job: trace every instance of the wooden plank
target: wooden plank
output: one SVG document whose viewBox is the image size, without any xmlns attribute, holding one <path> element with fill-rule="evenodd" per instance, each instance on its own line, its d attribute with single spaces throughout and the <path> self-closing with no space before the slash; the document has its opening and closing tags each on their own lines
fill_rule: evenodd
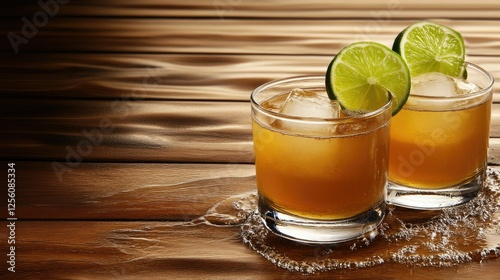
<svg viewBox="0 0 500 280">
<path fill-rule="evenodd" d="M 0 249 L 2 253 L 0 259 L 3 264 L 0 275 L 4 279 L 43 279 L 108 279 L 112 278 L 183 279 L 304 279 L 305 275 L 291 273 L 275 266 L 242 243 L 238 226 L 226 227 L 217 227 L 201 224 L 188 226 L 177 223 L 161 222 L 100 222 L 16 221 L 16 270 L 15 274 L 7 270 L 7 246 L 2 242 Z M 500 271 L 500 257 L 486 261 L 465 263 L 458 266 L 437 268 L 433 267 L 411 267 L 392 263 L 388 263 L 368 268 L 335 270 L 306 277 L 310 279 L 409 279 L 417 275 L 421 279 L 496 279 Z M 1 223 L 0 238 L 7 241 L 8 231 L 5 221 Z"/>
<path fill-rule="evenodd" d="M 13 53 L 24 52 L 85 52 L 140 53 L 191 53 L 244 54 L 281 54 L 333 55 L 346 45 L 359 40 L 373 40 L 391 46 L 397 34 L 415 20 L 393 20 L 378 26 L 370 20 L 259 20 L 228 19 L 224 20 L 210 19 L 148 19 L 140 18 L 130 19 L 114 18 L 60 18 L 56 17 L 47 21 L 46 25 L 36 28 L 31 32 L 24 28 L 25 23 L 17 18 L 8 18 L 0 24 L 0 33 L 6 39 L 0 41 L 0 51 Z M 453 28 L 462 33 L 466 41 L 469 55 L 500 55 L 500 24 L 493 20 L 435 20 Z"/>
<path fill-rule="evenodd" d="M 142 17 L 170 17 L 235 18 L 356 18 L 373 18 L 374 22 L 388 21 L 392 19 L 409 18 L 445 18 L 497 19 L 499 15 L 500 4 L 496 0 L 464 1 L 449 0 L 437 1 L 429 0 L 408 2 L 402 1 L 376 1 L 352 0 L 347 2 L 342 0 L 325 1 L 319 0 L 305 1 L 292 1 L 280 0 L 271 2 L 267 1 L 219 0 L 212 1 L 194 0 L 171 0 L 167 2 L 163 1 L 149 0 L 139 2 L 132 0 L 115 1 L 83 0 L 73 0 L 67 4 L 59 5 L 58 16 L 71 16 Z M 31 15 L 43 9 L 35 0 L 21 0 L 2 3 L 5 8 L 0 10 L 0 16 L 22 16 Z"/>
<path fill-rule="evenodd" d="M 5 99 L 0 101 L 0 127 L 2 149 L 1 158 L 61 160 L 65 162 L 100 161 L 171 162 L 252 162 L 252 144 L 250 120 L 250 105 L 246 102 L 171 102 L 114 100 L 110 101 L 78 100 Z"/>
<path fill-rule="evenodd" d="M 1 159 L 10 159 L 25 160 L 29 159 L 59 161 L 67 165 L 90 161 L 157 162 L 198 162 L 253 163 L 253 150 L 251 130 L 250 103 L 246 102 L 135 101 L 125 100 L 72 100 L 4 99 L 0 101 L 0 131 Z M 500 104 L 495 103 L 492 108 L 491 137 L 500 137 Z M 495 158 L 500 158 L 499 142 L 491 141 L 491 155 Z"/>
<path fill-rule="evenodd" d="M 255 169 L 254 164 L 149 164 L 127 163 L 83 163 L 61 174 L 54 166 L 52 162 L 14 161 L 16 170 L 16 217 L 21 220 L 140 220 L 189 221 L 205 215 L 217 207 L 231 206 L 232 201 L 256 192 Z M 6 203 L 1 203 L 0 208 L 1 217 L 5 220 L 8 212 Z M 7 191 L 0 193 L 0 199 L 7 202 Z M 7 166 L 7 162 L 1 161 L 0 166 Z M 6 167 L 2 173 L 6 177 Z M 500 147 L 498 143 L 494 147 Z"/>
<path fill-rule="evenodd" d="M 265 82 L 276 79 L 300 75 L 324 75 L 326 68 L 333 56 L 328 55 L 316 56 L 284 55 L 238 55 L 168 54 L 164 55 L 158 54 L 147 55 L 141 54 L 45 54 L 21 53 L 15 56 L 0 54 L 0 69 L 9 69 L 0 75 L 0 97 L 70 98 L 115 99 L 133 98 L 138 99 L 191 100 L 219 100 L 248 101 L 251 91 Z M 481 66 L 491 73 L 497 82 L 494 88 L 495 101 L 500 101 L 500 56 L 469 56 L 467 60 Z"/>
<path fill-rule="evenodd" d="M 12 275 L 22 278 L 68 279 L 97 278 L 147 277 L 149 279 L 181 278 L 200 279 L 200 275 L 209 276 L 213 279 L 219 276 L 236 278 L 238 274 L 257 272 L 261 267 L 268 272 L 275 270 L 273 265 L 265 261 L 249 249 L 239 240 L 237 227 L 222 228 L 203 226 L 182 226 L 165 222 L 150 222 L 146 223 L 128 222 L 29 222 L 17 221 L 16 226 L 16 273 Z M 3 261 L 2 269 L 0 275 L 8 276 L 10 272 L 4 269 L 7 261 Z M 5 222 L 2 222 L 2 237 L 6 237 Z M 6 253 L 1 256 L 2 261 L 7 258 Z M 6 246 L 2 245 L 2 253 L 6 251 Z"/>
<path fill-rule="evenodd" d="M 268 81 L 289 76 L 312 74 L 323 74 L 331 58 L 326 56 L 294 56 L 206 55 L 193 54 L 187 55 L 98 54 L 28 54 L 22 53 L 16 56 L 1 56 L 0 68 L 9 69 L 0 75 L 0 96 L 7 97 L 13 96 L 20 97 L 52 98 L 56 97 L 69 98 L 116 98 L 139 97 L 143 99 L 200 100 L 223 100 L 248 101 L 251 92 L 258 86 Z"/>
<path fill-rule="evenodd" d="M 83 163 L 64 172 L 54 166 L 52 162 L 36 162 L 14 161 L 16 172 L 16 195 L 17 199 L 15 216 L 21 220 L 152 220 L 190 221 L 203 215 L 218 203 L 235 196 L 243 196 L 248 193 L 256 192 L 255 177 L 255 169 L 253 164 L 157 164 L 117 163 Z M 7 203 L 0 203 L 0 211 L 2 217 L 7 218 Z M 1 201 L 7 201 L 7 191 L 0 193 Z M 1 161 L 0 166 L 7 166 L 7 162 Z M 1 173 L 7 172 L 5 167 Z"/>
</svg>

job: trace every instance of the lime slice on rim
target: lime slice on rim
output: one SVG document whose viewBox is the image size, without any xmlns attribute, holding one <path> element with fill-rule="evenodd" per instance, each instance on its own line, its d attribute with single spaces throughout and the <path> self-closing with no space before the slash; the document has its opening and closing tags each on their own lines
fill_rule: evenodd
<svg viewBox="0 0 500 280">
<path fill-rule="evenodd" d="M 376 110 L 385 105 L 389 94 L 393 96 L 392 105 L 392 115 L 395 115 L 402 107 L 408 98 L 411 84 L 409 71 L 407 66 L 401 56 L 387 47 L 379 43 L 371 42 L 357 42 L 343 48 L 334 58 L 329 65 L 326 74 L 326 89 L 330 99 L 337 99 L 342 107 L 347 110 L 353 112 L 367 112 Z"/>
<path fill-rule="evenodd" d="M 438 72 L 455 77 L 465 77 L 465 45 L 464 40 L 460 33 L 448 27 L 435 23 L 423 21 L 412 24 L 398 34 L 393 45 L 393 50 L 400 54 L 406 62 L 409 68 L 412 77 L 425 73 L 432 72 Z"/>
</svg>

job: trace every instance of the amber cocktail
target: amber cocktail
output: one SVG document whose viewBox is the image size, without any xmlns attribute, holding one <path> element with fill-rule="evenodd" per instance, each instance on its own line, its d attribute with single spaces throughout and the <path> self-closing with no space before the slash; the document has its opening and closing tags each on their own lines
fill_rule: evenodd
<svg viewBox="0 0 500 280">
<path fill-rule="evenodd" d="M 475 196 L 484 184 L 487 161 L 493 79 L 491 75 L 476 65 L 467 64 L 467 82 L 461 81 L 448 84 L 448 81 L 433 81 L 434 85 L 413 86 L 410 96 L 403 108 L 391 121 L 391 131 L 389 173 L 388 202 L 405 207 L 420 209 L 434 209 L 461 204 L 468 201 Z M 455 92 L 449 93 L 448 87 Z M 426 94 L 419 92 L 420 87 Z"/>
<path fill-rule="evenodd" d="M 367 234 L 374 234 L 384 215 L 389 146 L 389 124 L 391 117 L 391 100 L 389 96 L 386 105 L 371 113 L 350 116 L 341 111 L 336 101 L 329 101 L 324 86 L 324 77 L 298 77 L 275 81 L 262 85 L 253 92 L 251 97 L 257 185 L 258 189 L 260 214 L 267 227 L 274 232 L 289 239 L 309 243 L 333 243 L 354 239 Z"/>
</svg>

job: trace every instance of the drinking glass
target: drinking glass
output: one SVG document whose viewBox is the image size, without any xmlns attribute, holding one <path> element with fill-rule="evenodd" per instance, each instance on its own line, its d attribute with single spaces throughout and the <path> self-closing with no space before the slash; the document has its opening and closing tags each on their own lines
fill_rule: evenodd
<svg viewBox="0 0 500 280">
<path fill-rule="evenodd" d="M 389 149 L 389 126 L 391 118 L 392 100 L 390 96 L 384 106 L 375 111 L 357 115 L 348 115 L 343 112 L 337 117 L 328 118 L 291 116 L 280 113 L 280 108 L 291 91 L 298 88 L 326 96 L 324 76 L 300 76 L 273 81 L 257 87 L 251 95 L 252 116 L 256 174 L 259 202 L 259 213 L 263 222 L 268 229 L 278 235 L 288 239 L 304 243 L 338 243 L 365 236 L 374 237 L 378 232 L 377 227 L 385 216 L 385 202 Z"/>
<path fill-rule="evenodd" d="M 412 92 L 403 108 L 391 121 L 389 176 L 387 202 L 404 207 L 418 209 L 438 209 L 463 204 L 476 196 L 484 184 L 487 166 L 487 158 L 493 86 L 493 76 L 476 65 L 467 62 L 466 66 L 467 80 L 478 86 L 479 90 L 469 93 L 443 97 L 438 88 L 434 96 L 417 95 Z"/>
</svg>

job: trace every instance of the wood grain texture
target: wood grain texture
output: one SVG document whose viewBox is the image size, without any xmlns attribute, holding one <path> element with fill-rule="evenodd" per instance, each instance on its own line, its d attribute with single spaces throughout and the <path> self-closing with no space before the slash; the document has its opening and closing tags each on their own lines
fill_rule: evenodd
<svg viewBox="0 0 500 280">
<path fill-rule="evenodd" d="M 416 20 L 392 20 L 381 26 L 376 26 L 370 19 L 358 20 L 315 20 L 289 19 L 283 20 L 203 19 L 196 20 L 186 19 L 158 19 L 62 18 L 54 17 L 48 21 L 46 25 L 29 35 L 29 40 L 18 45 L 18 52 L 100 52 L 123 53 L 168 53 L 261 54 L 285 55 L 290 54 L 315 55 L 334 55 L 343 47 L 356 41 L 365 40 L 373 40 L 390 46 L 399 32 Z M 498 21 L 490 20 L 434 20 L 458 30 L 465 38 L 469 55 L 500 55 L 500 25 Z M 12 33 L 21 34 L 25 23 L 17 18 L 8 18 L 0 23 L 0 35 L 5 39 L 0 41 L 0 51 L 14 53 L 13 44 L 7 39 L 7 35 Z"/>
<path fill-rule="evenodd" d="M 25 99 L 7 99 L 0 102 L 0 132 L 3 136 L 0 140 L 2 147 L 1 158 L 61 160 L 65 162 L 92 161 L 163 162 L 253 162 L 252 149 L 250 105 L 246 102 L 168 102 L 146 101 L 112 100 L 99 101 L 95 100 L 47 100 Z"/>
<path fill-rule="evenodd" d="M 248 101 L 251 92 L 258 86 L 271 80 L 300 75 L 323 75 L 333 56 L 329 55 L 314 56 L 292 55 L 271 56 L 267 55 L 239 55 L 165 54 L 43 54 L 21 53 L 17 55 L 0 54 L 0 97 L 22 97 L 43 98 L 88 99 L 171 100 Z M 479 65 L 492 74 L 496 81 L 494 89 L 494 101 L 500 101 L 500 56 L 467 56 L 468 61 Z"/>
<path fill-rule="evenodd" d="M 17 181 L 16 196 L 19 198 L 16 205 L 16 217 L 23 221 L 33 220 L 44 221 L 165 221 L 190 222 L 203 216 L 216 225 L 235 224 L 227 219 L 209 219 L 212 213 L 228 211 L 225 207 L 246 196 L 257 192 L 254 164 L 149 164 L 127 163 L 84 163 L 63 174 L 60 181 L 50 162 L 15 161 L 16 165 Z M 2 220 L 7 220 L 7 204 L 1 204 L 0 210 Z M 1 192 L 0 199 L 7 202 L 7 192 Z M 5 166 L 7 162 L 1 161 L 0 165 Z M 500 170 L 498 166 L 490 168 Z M 6 171 L 1 175 L 6 175 Z"/>
<path fill-rule="evenodd" d="M 447 18 L 462 19 L 466 18 L 499 19 L 500 4 L 496 0 L 464 1 L 449 0 L 439 1 L 428 0 L 420 1 L 376 1 L 354 0 L 349 1 L 335 0 L 326 2 L 321 0 L 303 1 L 295 0 L 291 1 L 281 0 L 276 1 L 254 0 L 217 0 L 213 1 L 195 0 L 171 0 L 167 1 L 155 0 L 147 0 L 138 2 L 133 0 L 115 1 L 83 0 L 71 0 L 68 4 L 60 5 L 58 16 L 85 16 L 120 17 L 171 17 L 208 18 L 312 18 L 373 18 L 375 23 L 397 18 Z M 20 0 L 18 1 L 6 1 L 2 4 L 6 7 L 0 10 L 0 16 L 17 16 L 30 15 L 41 9 L 36 0 Z"/>
<path fill-rule="evenodd" d="M 497 279 L 500 268 L 500 258 L 494 259 L 480 263 L 475 262 L 462 264 L 458 266 L 440 268 L 428 267 L 411 267 L 389 263 L 371 268 L 336 270 L 310 276 L 290 273 L 285 270 L 278 268 L 244 245 L 240 239 L 238 226 L 215 227 L 204 224 L 190 225 L 167 222 L 98 222 L 18 221 L 16 225 L 18 266 L 14 279 L 197 279 L 380 279 L 474 279 L 478 277 L 485 280 Z M 14 277 L 4 268 L 0 273 L 2 279 Z M 6 227 L 1 227 L 0 236 L 4 241 L 7 235 Z M 0 261 L 6 262 L 6 254 L 2 254 Z M 3 243 L 1 249 L 5 249 Z"/>
<path fill-rule="evenodd" d="M 246 193 L 256 192 L 255 169 L 253 164 L 149 164 L 127 163 L 83 163 L 59 174 L 59 169 L 54 169 L 52 161 L 36 162 L 16 161 L 17 184 L 16 195 L 19 199 L 17 205 L 16 218 L 23 220 L 153 220 L 189 221 L 205 214 L 218 203 L 232 196 L 240 196 Z M 7 218 L 7 204 L 1 203 L 0 208 L 1 217 Z M 1 201 L 7 201 L 7 192 L 0 192 Z M 6 162 L 1 161 L 1 166 L 6 166 Z"/>
<path fill-rule="evenodd" d="M 3 136 L 0 140 L 2 147 L 0 158 L 25 160 L 29 159 L 59 161 L 66 165 L 81 162 L 93 161 L 120 162 L 186 162 L 253 163 L 253 148 L 251 130 L 250 104 L 246 102 L 152 101 L 108 100 L 71 100 L 5 99 L 0 101 L 0 132 Z M 500 104 L 493 104 L 492 122 L 490 136 L 500 137 Z M 496 159 L 500 159 L 500 141 L 491 141 L 491 163 L 496 163 Z"/>
</svg>

